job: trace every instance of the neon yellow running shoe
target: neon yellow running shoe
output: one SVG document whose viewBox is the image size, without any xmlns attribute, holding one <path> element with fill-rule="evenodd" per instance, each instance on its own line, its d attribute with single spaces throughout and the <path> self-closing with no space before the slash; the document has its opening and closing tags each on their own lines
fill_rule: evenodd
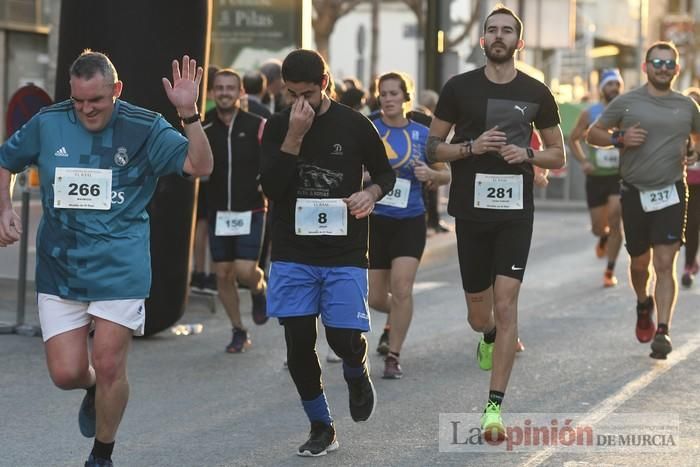
<svg viewBox="0 0 700 467">
<path fill-rule="evenodd" d="M 507 438 L 504 424 L 501 415 L 501 409 L 499 405 L 492 401 L 489 401 L 481 417 L 481 424 L 482 436 L 486 442 L 491 442 L 502 441 Z"/>
<path fill-rule="evenodd" d="M 482 370 L 488 371 L 492 369 L 493 363 L 493 350 L 495 343 L 489 343 L 491 344 L 485 342 L 483 336 L 482 336 L 478 344 L 477 351 L 477 359 L 479 366 Z"/>
</svg>

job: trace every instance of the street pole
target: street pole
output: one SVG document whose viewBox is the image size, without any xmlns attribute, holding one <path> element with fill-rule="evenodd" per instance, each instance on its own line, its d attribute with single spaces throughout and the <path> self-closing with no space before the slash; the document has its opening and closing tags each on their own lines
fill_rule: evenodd
<svg viewBox="0 0 700 467">
<path fill-rule="evenodd" d="M 444 29 L 442 18 L 444 17 L 445 9 L 449 10 L 449 5 L 452 0 L 435 0 L 427 2 L 427 11 L 424 36 L 424 55 L 425 77 L 425 88 L 439 92 L 443 83 L 443 57 L 446 32 Z"/>
<path fill-rule="evenodd" d="M 642 76 L 641 65 L 645 57 L 645 32 L 647 20 L 648 8 L 648 0 L 640 0 L 639 5 L 639 18 L 637 44 L 637 69 L 638 67 L 637 76 L 637 86 L 642 85 Z"/>
</svg>

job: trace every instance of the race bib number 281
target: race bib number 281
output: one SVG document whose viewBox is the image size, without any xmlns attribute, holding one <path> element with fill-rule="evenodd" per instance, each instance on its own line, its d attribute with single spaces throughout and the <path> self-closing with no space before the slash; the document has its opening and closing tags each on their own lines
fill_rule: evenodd
<svg viewBox="0 0 700 467">
<path fill-rule="evenodd" d="M 523 209 L 523 179 L 522 175 L 509 175 L 487 174 L 477 173 L 475 180 L 474 203 L 474 208 L 505 210 L 516 210 Z"/>
</svg>

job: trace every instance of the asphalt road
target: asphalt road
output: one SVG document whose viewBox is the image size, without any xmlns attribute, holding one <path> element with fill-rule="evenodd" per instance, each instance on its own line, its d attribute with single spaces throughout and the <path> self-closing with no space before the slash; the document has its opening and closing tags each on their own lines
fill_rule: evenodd
<svg viewBox="0 0 700 467">
<path fill-rule="evenodd" d="M 178 337 L 167 331 L 148 340 L 136 339 L 130 358 L 131 399 L 120 431 L 113 459 L 118 466 L 388 465 L 395 466 L 508 466 L 697 465 L 700 454 L 700 400 L 694 395 L 700 384 L 700 322 L 697 318 L 700 287 L 681 291 L 672 330 L 674 351 L 667 361 L 650 360 L 648 345 L 639 344 L 634 337 L 634 296 L 626 281 L 627 261 L 623 253 L 618 269 L 620 285 L 613 289 L 602 289 L 603 261 L 595 258 L 585 212 L 541 212 L 537 214 L 532 250 L 520 298 L 519 329 L 527 350 L 518 355 L 504 404 L 506 424 L 519 413 L 578 414 L 595 427 L 618 414 L 639 414 L 650 422 L 677 417 L 676 448 L 659 454 L 636 449 L 596 452 L 593 448 L 574 450 L 540 447 L 527 452 L 440 452 L 439 414 L 460 413 L 478 417 L 488 394 L 488 372 L 480 371 L 474 357 L 478 335 L 468 328 L 455 251 L 450 249 L 420 270 L 416 287 L 414 320 L 402 354 L 403 380 L 381 380 L 382 360 L 374 351 L 385 316 L 373 313 L 374 331 L 369 335 L 372 371 L 378 394 L 378 409 L 370 421 L 358 425 L 350 419 L 341 366 L 324 362 L 328 346 L 320 333 L 319 354 L 323 361 L 325 385 L 341 447 L 321 460 L 296 457 L 295 448 L 306 440 L 308 425 L 288 372 L 283 368 L 284 346 L 282 329 L 275 321 L 256 328 L 251 322 L 249 293 L 242 291 L 242 304 L 255 346 L 242 356 L 223 352 L 231 334 L 222 310 L 211 315 L 205 300 L 193 300 L 182 322 L 203 323 L 203 334 Z M 0 334 L 0 466 L 82 466 L 93 442 L 81 437 L 76 422 L 82 391 L 63 392 L 53 387 L 46 372 L 40 339 Z"/>
</svg>

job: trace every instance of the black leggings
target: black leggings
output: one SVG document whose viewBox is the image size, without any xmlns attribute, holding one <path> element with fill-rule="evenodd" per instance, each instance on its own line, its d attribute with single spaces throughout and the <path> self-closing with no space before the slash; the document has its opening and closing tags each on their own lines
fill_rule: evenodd
<svg viewBox="0 0 700 467">
<path fill-rule="evenodd" d="M 689 196 L 687 212 L 687 218 L 685 238 L 685 266 L 692 266 L 695 262 L 698 250 L 700 226 L 700 185 L 688 185 L 689 191 Z"/>
<path fill-rule="evenodd" d="M 285 329 L 285 337 L 287 348 L 287 362 L 289 371 L 302 400 L 308 401 L 316 399 L 323 391 L 320 365 L 316 351 L 317 327 L 317 316 L 305 316 L 304 317 L 284 318 L 282 322 Z M 326 335 L 329 346 L 343 361 L 345 365 L 355 368 L 361 367 L 366 363 L 367 342 L 361 330 L 326 327 Z"/>
</svg>

